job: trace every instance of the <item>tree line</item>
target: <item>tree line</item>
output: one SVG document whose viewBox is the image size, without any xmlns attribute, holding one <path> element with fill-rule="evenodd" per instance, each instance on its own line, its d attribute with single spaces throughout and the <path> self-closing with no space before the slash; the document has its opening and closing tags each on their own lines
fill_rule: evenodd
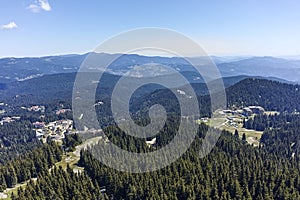
<svg viewBox="0 0 300 200">
<path fill-rule="evenodd" d="M 46 144 L 42 146 L 24 154 L 16 159 L 10 161 L 4 165 L 0 166 L 0 191 L 4 191 L 6 188 L 10 188 L 14 187 L 17 183 L 22 183 L 32 178 L 36 178 L 40 173 L 46 172 L 50 168 L 57 162 L 61 160 L 62 156 L 62 148 L 54 143 L 49 143 L 51 144 Z"/>
<path fill-rule="evenodd" d="M 199 158 L 199 148 L 202 143 L 208 127 L 203 124 L 199 126 L 199 131 L 192 145 L 186 153 L 174 163 L 160 170 L 148 173 L 135 174 L 117 171 L 106 166 L 100 162 L 88 151 L 82 151 L 80 160 L 78 164 L 85 168 L 85 173 L 76 176 L 70 169 L 63 173 L 59 168 L 56 172 L 43 176 L 44 181 L 38 179 L 37 183 L 29 183 L 30 186 L 18 192 L 16 199 L 24 199 L 28 198 L 41 199 L 47 198 L 50 196 L 57 199 L 71 199 L 88 197 L 96 200 L 100 190 L 105 193 L 101 198 L 126 199 L 232 199 L 240 200 L 241 199 L 257 199 L 261 200 L 270 199 L 296 199 L 300 198 L 300 161 L 287 159 L 285 155 L 269 153 L 265 146 L 261 146 L 255 148 L 228 132 L 224 131 L 210 154 L 203 158 Z M 130 138 L 123 138 L 124 136 L 117 128 L 111 127 L 109 137 L 120 145 L 125 149 L 138 152 L 152 151 L 139 146 L 140 142 L 135 141 Z M 155 148 L 160 148 L 165 142 L 163 138 L 168 140 L 174 136 L 172 132 L 163 132 L 162 134 L 171 136 L 162 137 L 157 143 Z M 166 130 L 171 130 L 178 125 L 174 122 L 169 124 Z M 90 191 L 95 191 L 93 197 Z M 58 190 L 57 195 L 52 192 Z M 91 148 L 99 148 L 97 145 Z M 79 179 L 83 184 L 79 185 Z M 120 140 L 116 139 L 121 136 Z"/>
</svg>

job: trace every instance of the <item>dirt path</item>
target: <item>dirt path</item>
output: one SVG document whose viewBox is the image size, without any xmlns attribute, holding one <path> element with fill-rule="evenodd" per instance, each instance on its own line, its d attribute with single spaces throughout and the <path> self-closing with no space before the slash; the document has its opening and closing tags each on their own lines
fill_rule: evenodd
<svg viewBox="0 0 300 200">
<path fill-rule="evenodd" d="M 67 169 L 66 168 L 68 164 L 72 167 L 74 172 L 79 173 L 85 169 L 82 168 L 74 165 L 79 161 L 80 157 L 80 151 L 83 149 L 87 149 L 87 147 L 92 145 L 98 143 L 98 141 L 102 139 L 102 136 L 98 136 L 100 137 L 96 137 L 88 139 L 83 143 L 75 147 L 76 150 L 72 152 L 67 153 L 67 155 L 64 155 L 61 161 L 56 163 L 55 162 L 55 166 L 62 166 L 63 169 Z M 13 192 L 18 192 L 16 191 L 20 188 L 18 187 L 26 187 L 26 184 L 30 181 L 28 180 L 25 182 L 20 184 L 16 184 L 15 187 L 11 188 L 7 188 L 5 191 L 0 193 L 0 199 L 4 199 L 9 200 L 12 193 Z M 37 178 L 32 178 L 32 180 L 37 181 Z M 53 168 L 53 167 L 49 169 L 50 172 Z"/>
<path fill-rule="evenodd" d="M 77 149 L 72 153 L 75 155 L 80 158 L 80 151 L 82 150 L 86 150 L 88 146 L 90 146 L 94 144 L 97 144 L 100 139 L 101 141 L 102 137 L 103 136 L 101 136 L 97 137 L 91 138 L 87 140 L 82 144 L 75 147 Z"/>
<path fill-rule="evenodd" d="M 247 140 L 249 144 L 253 144 L 254 146 L 258 146 L 259 142 L 260 141 L 258 141 L 253 137 L 248 137 Z"/>
</svg>

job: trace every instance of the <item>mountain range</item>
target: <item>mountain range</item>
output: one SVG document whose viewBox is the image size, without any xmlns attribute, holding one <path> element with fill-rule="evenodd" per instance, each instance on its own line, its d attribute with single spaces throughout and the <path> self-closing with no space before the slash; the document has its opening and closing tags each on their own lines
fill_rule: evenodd
<svg viewBox="0 0 300 200">
<path fill-rule="evenodd" d="M 0 59 L 0 68 L 1 72 L 0 77 L 0 83 L 6 83 L 18 81 L 23 81 L 45 75 L 51 74 L 68 73 L 77 72 L 85 58 L 89 57 L 95 58 L 95 62 L 91 62 L 91 66 L 97 69 L 101 69 L 101 63 L 97 63 L 96 61 L 103 59 L 119 58 L 111 64 L 106 72 L 117 75 L 128 75 L 127 71 L 134 68 L 138 70 L 142 69 L 146 69 L 145 65 L 152 64 L 151 68 L 146 71 L 154 76 L 166 75 L 158 64 L 153 67 L 155 63 L 168 66 L 174 70 L 187 74 L 190 82 L 194 82 L 196 83 L 203 82 L 202 78 L 196 71 L 184 58 L 174 57 L 145 56 L 133 54 L 125 54 L 87 53 L 88 54 L 79 55 L 75 54 L 58 56 L 52 56 L 33 58 L 4 58 Z M 210 56 L 215 63 L 222 77 L 238 76 L 240 75 L 249 76 L 274 77 L 292 82 L 299 82 L 300 70 L 300 60 L 269 57 L 241 57 L 237 56 L 227 57 Z M 143 74 L 129 74 L 133 76 L 143 76 Z M 192 59 L 196 59 L 201 60 L 201 58 L 189 58 Z"/>
</svg>

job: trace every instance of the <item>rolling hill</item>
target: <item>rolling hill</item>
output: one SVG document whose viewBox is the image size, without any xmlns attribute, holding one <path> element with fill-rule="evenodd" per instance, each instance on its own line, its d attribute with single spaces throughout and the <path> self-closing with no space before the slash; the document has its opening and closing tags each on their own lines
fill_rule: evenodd
<svg viewBox="0 0 300 200">
<path fill-rule="evenodd" d="M 101 69 L 102 66 L 100 61 L 119 57 L 116 61 L 112 63 L 107 71 L 109 73 L 117 75 L 124 75 L 129 70 L 133 68 L 143 68 L 145 64 L 154 64 L 156 63 L 170 67 L 175 70 L 184 73 L 194 73 L 195 69 L 183 58 L 175 57 L 144 56 L 133 54 L 124 54 L 89 53 L 81 55 L 71 54 L 72 55 L 52 56 L 33 58 L 4 58 L 0 59 L 0 83 L 5 83 L 19 81 L 23 81 L 49 74 L 70 73 L 77 72 L 81 64 L 88 55 L 89 57 L 91 67 Z M 249 76 L 275 77 L 291 81 L 298 82 L 300 73 L 300 61 L 271 57 L 222 57 L 212 56 L 211 58 L 216 64 L 220 72 L 223 77 L 244 75 Z M 198 75 L 191 75 L 190 82 L 201 82 L 201 77 Z M 154 75 L 158 76 L 165 75 L 158 66 Z M 201 62 L 201 57 L 195 58 L 190 58 Z"/>
</svg>

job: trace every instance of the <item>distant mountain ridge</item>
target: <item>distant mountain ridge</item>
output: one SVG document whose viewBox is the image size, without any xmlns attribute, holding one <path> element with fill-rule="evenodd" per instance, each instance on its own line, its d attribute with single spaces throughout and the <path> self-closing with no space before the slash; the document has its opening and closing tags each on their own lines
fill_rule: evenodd
<svg viewBox="0 0 300 200">
<path fill-rule="evenodd" d="M 50 56 L 35 58 L 4 58 L 0 59 L 0 83 L 5 83 L 17 81 L 22 81 L 49 74 L 70 73 L 77 72 L 81 64 L 88 55 L 97 59 L 95 60 L 113 58 L 120 56 L 119 59 L 112 63 L 109 68 L 108 73 L 119 75 L 124 75 L 129 70 L 135 67 L 143 68 L 145 64 L 156 63 L 167 66 L 183 73 L 196 72 L 196 70 L 183 58 L 175 57 L 145 56 L 134 54 L 124 54 L 89 53 L 81 55 L 74 54 L 68 55 L 54 56 Z M 290 60 L 281 58 L 269 57 L 245 57 L 235 56 L 227 57 L 211 56 L 211 58 L 216 64 L 220 72 L 223 77 L 236 76 L 242 75 L 251 76 L 274 77 L 291 81 L 300 82 L 300 60 Z M 98 62 L 92 63 L 91 61 L 91 66 L 97 68 L 103 67 Z M 154 75 L 163 75 L 158 68 Z M 189 80 L 192 82 L 199 82 L 200 78 L 194 77 L 196 80 Z M 193 59 L 201 59 L 201 57 L 197 58 L 190 58 Z"/>
<path fill-rule="evenodd" d="M 75 81 L 76 73 L 67 73 L 44 75 L 43 77 L 39 77 L 19 82 L 13 82 L 4 84 L 0 84 L 0 102 L 13 98 L 15 102 L 19 102 L 19 104 L 29 102 L 35 103 L 39 103 L 47 101 L 51 101 L 54 99 L 66 99 L 71 100 L 74 82 Z M 105 73 L 102 78 L 97 90 L 101 98 L 105 98 L 110 94 L 118 80 L 122 77 L 122 76 Z M 190 83 L 194 88 L 197 95 L 207 95 L 207 88 L 204 80 L 200 78 L 199 80 L 193 82 L 194 77 L 198 75 L 193 72 L 186 72 L 182 73 Z M 264 79 L 286 83 L 290 82 L 276 78 L 268 77 L 264 77 L 236 76 L 231 77 L 223 77 L 223 83 L 226 88 L 236 84 L 241 81 L 249 78 Z M 162 89 L 162 87 L 155 85 L 148 85 L 147 87 L 143 87 L 143 89 L 136 92 L 137 96 L 136 97 L 145 95 L 155 91 L 155 90 Z M 177 85 L 178 88 L 184 88 L 186 85 Z M 163 76 L 162 76 L 161 79 L 168 78 Z M 174 82 L 173 84 L 176 85 L 176 78 Z M 173 77 L 172 74 L 167 76 Z"/>
<path fill-rule="evenodd" d="M 275 111 L 292 113 L 293 112 L 300 112 L 300 103 L 298 100 L 300 97 L 300 85 L 294 84 L 281 83 L 277 81 L 275 81 L 257 78 L 246 78 L 226 88 L 227 105 L 230 107 L 234 107 L 239 108 L 251 105 L 261 106 L 269 111 Z M 160 89 L 146 95 L 134 102 L 132 106 L 136 112 L 141 111 L 143 116 L 148 111 L 151 106 L 158 104 L 164 105 L 166 110 L 179 114 L 180 112 L 180 107 L 176 98 L 170 90 L 164 89 Z M 201 83 L 191 84 L 195 92 L 199 95 L 198 98 L 200 112 L 202 116 L 210 116 L 211 112 L 210 101 L 210 97 L 206 85 Z M 185 87 L 182 88 L 183 92 Z"/>
<path fill-rule="evenodd" d="M 275 77 L 291 81 L 299 82 L 300 72 L 300 60 L 288 60 L 280 58 L 268 57 L 254 57 L 246 59 L 227 63 L 222 63 L 218 65 L 220 71 L 223 76 L 243 75 L 262 76 L 268 76 Z"/>
</svg>

